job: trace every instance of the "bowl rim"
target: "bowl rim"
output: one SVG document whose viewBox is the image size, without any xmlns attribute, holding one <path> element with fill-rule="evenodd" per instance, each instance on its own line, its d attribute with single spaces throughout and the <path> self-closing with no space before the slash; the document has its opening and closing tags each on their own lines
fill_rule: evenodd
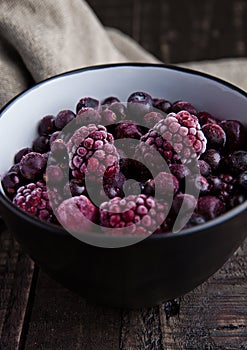
<svg viewBox="0 0 247 350">
<path fill-rule="evenodd" d="M 180 66 L 175 64 L 131 62 L 127 62 L 125 63 L 114 63 L 93 65 L 71 70 L 58 74 L 52 76 L 46 79 L 40 81 L 16 95 L 5 104 L 4 104 L 0 110 L 0 117 L 19 99 L 33 90 L 45 84 L 50 81 L 63 77 L 92 70 L 98 70 L 112 68 L 128 67 L 145 68 L 162 68 L 170 70 L 183 72 L 208 79 L 214 81 L 235 91 L 242 95 L 243 97 L 247 98 L 247 92 L 235 85 L 223 79 L 198 70 Z M 222 215 L 203 224 L 185 229 L 183 229 L 178 232 L 170 232 L 153 235 L 148 236 L 148 240 L 164 239 L 168 239 L 195 234 L 200 234 L 201 231 L 204 231 L 228 221 L 247 209 L 247 200 L 241 204 L 223 214 Z M 47 223 L 23 211 L 15 205 L 14 205 L 12 201 L 0 191 L 0 201 L 2 204 L 24 220 L 36 225 L 52 234 L 57 234 L 67 236 L 72 236 L 64 228 L 55 224 Z"/>
</svg>

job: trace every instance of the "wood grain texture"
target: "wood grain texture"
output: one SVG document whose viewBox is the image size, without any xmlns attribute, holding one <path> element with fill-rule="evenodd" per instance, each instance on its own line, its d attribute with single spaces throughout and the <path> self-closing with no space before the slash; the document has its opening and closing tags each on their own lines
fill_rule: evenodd
<svg viewBox="0 0 247 350">
<path fill-rule="evenodd" d="M 23 253 L 21 251 L 18 244 L 8 232 L 5 230 L 0 233 L 0 336 L 0 350 L 15 350 L 19 349 L 19 345 L 20 343 L 29 296 L 33 273 L 34 265 L 32 261 Z"/>
<path fill-rule="evenodd" d="M 92 7 L 104 25 L 118 28 L 138 41 L 142 46 L 162 60 L 167 63 L 174 63 L 228 57 L 243 57 L 247 55 L 246 37 L 247 35 L 247 24 L 245 19 L 247 15 L 247 4 L 245 0 L 229 0 L 227 1 L 209 0 L 202 2 L 195 0 L 182 1 L 178 0 L 169 1 L 159 0 L 127 0 L 123 1 L 119 0 L 88 0 L 89 5 Z"/>
</svg>

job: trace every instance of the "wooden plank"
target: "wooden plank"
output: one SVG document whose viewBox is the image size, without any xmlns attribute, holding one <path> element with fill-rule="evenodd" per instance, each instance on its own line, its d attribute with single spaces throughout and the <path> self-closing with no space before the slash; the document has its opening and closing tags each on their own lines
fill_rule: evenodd
<svg viewBox="0 0 247 350">
<path fill-rule="evenodd" d="M 121 311 L 116 309 L 111 309 L 90 304 L 80 297 L 72 292 L 61 286 L 41 271 L 39 275 L 29 326 L 29 329 L 26 337 L 25 350 L 52 350 L 56 349 L 63 350 L 110 350 L 119 348 L 119 338 L 121 322 Z"/>
<path fill-rule="evenodd" d="M 17 350 L 19 347 L 26 312 L 33 275 L 34 263 L 21 251 L 19 246 L 13 237 L 5 230 L 0 233 L 0 336 L 0 350 Z"/>
</svg>

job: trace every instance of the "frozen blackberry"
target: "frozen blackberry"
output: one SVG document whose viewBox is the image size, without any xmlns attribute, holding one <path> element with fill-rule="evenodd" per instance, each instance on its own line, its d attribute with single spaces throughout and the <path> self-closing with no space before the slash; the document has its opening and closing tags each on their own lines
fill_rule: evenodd
<svg viewBox="0 0 247 350">
<path fill-rule="evenodd" d="M 101 125 L 90 124 L 87 126 L 83 126 L 74 133 L 67 145 L 69 156 L 69 163 L 73 177 L 83 179 L 87 173 L 91 181 L 102 182 L 102 179 L 107 168 L 118 162 L 119 156 L 113 142 L 114 140 L 112 135 L 108 133 L 105 127 Z"/>
<path fill-rule="evenodd" d="M 179 101 L 174 102 L 171 107 L 171 111 L 177 113 L 181 111 L 186 111 L 193 115 L 197 115 L 197 111 L 194 106 L 190 103 L 186 101 L 181 100 L 177 100 Z"/>
<path fill-rule="evenodd" d="M 172 113 L 168 114 L 167 117 L 156 124 L 153 129 L 159 133 L 163 139 L 169 142 L 179 158 L 181 159 L 182 163 L 188 163 L 194 158 L 198 158 L 201 154 L 205 152 L 206 146 L 207 141 L 202 131 L 197 117 L 193 115 L 186 111 L 181 111 L 176 114 Z"/>
<path fill-rule="evenodd" d="M 50 205 L 48 197 L 47 190 L 45 183 L 41 181 L 36 182 L 38 183 L 30 183 L 24 186 L 22 186 L 18 189 L 13 201 L 14 204 L 27 213 L 37 217 L 38 218 L 43 221 L 50 222 L 56 222 L 56 220 Z"/>
<path fill-rule="evenodd" d="M 36 152 L 31 152 L 23 156 L 20 162 L 20 171 L 23 177 L 29 180 L 33 180 L 37 179 L 41 177 L 45 169 L 47 162 L 46 158 L 41 154 Z"/>
<path fill-rule="evenodd" d="M 100 104 L 98 100 L 91 97 L 84 97 L 80 99 L 76 106 L 76 113 L 77 113 L 83 108 L 92 108 L 96 110 L 99 110 L 100 108 Z"/>
<path fill-rule="evenodd" d="M 167 212 L 167 205 L 164 203 L 160 203 L 153 198 L 142 194 L 138 195 L 130 195 L 123 199 L 116 197 L 107 202 L 102 203 L 99 208 L 100 212 L 100 221 L 101 225 L 109 228 L 116 229 L 127 228 L 124 233 L 147 235 L 152 234 L 160 225 L 165 219 Z M 113 234 L 122 234 L 124 231 L 113 230 Z"/>
<path fill-rule="evenodd" d="M 75 196 L 64 200 L 58 207 L 56 213 L 57 218 L 61 225 L 70 232 L 72 231 L 78 233 L 84 233 L 89 231 L 91 226 L 91 222 L 98 223 L 98 210 L 88 198 L 83 195 L 79 196 Z"/>
<path fill-rule="evenodd" d="M 153 107 L 153 102 L 152 98 L 148 93 L 142 92 L 133 92 L 128 98 L 127 102 L 128 112 L 129 117 L 134 121 L 138 121 L 141 118 L 146 114 L 152 111 Z"/>
</svg>

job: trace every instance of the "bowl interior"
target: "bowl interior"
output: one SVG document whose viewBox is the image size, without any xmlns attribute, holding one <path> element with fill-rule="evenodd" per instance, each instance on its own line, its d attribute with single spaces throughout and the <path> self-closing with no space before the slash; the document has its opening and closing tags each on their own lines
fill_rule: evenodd
<svg viewBox="0 0 247 350">
<path fill-rule="evenodd" d="M 172 101 L 181 99 L 189 101 L 200 111 L 205 110 L 219 118 L 230 119 L 237 119 L 246 124 L 247 97 L 245 93 L 239 89 L 227 83 L 193 71 L 171 67 L 155 65 L 131 65 L 117 65 L 93 67 L 67 73 L 40 83 L 17 97 L 4 108 L 0 115 L 0 171 L 1 175 L 11 167 L 15 153 L 20 149 L 31 145 L 37 133 L 37 124 L 42 117 L 49 114 L 56 115 L 61 109 L 70 109 L 74 111 L 77 103 L 81 97 L 90 96 L 101 100 L 111 95 L 116 96 L 122 101 L 126 101 L 131 92 L 138 91 L 144 91 L 149 93 L 154 97 L 162 97 Z"/>
</svg>

